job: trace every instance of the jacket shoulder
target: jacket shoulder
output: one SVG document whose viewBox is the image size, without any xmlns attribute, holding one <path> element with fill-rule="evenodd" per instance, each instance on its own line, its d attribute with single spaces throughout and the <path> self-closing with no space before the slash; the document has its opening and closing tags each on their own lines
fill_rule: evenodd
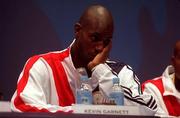
<svg viewBox="0 0 180 118">
<path fill-rule="evenodd" d="M 122 69 L 125 65 L 126 67 L 126 64 L 122 62 L 114 61 L 108 61 L 110 60 L 106 61 L 106 63 L 114 72 L 119 73 Z"/>
</svg>

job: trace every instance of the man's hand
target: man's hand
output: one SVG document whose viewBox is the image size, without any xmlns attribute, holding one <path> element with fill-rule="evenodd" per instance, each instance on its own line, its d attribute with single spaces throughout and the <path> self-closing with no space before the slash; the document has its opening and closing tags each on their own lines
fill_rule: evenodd
<svg viewBox="0 0 180 118">
<path fill-rule="evenodd" d="M 107 59 L 109 55 L 110 49 L 111 51 L 112 44 L 111 40 L 108 45 L 104 48 L 102 52 L 98 53 L 93 60 L 89 62 L 88 67 L 89 70 L 91 70 L 97 65 L 105 62 Z"/>
</svg>

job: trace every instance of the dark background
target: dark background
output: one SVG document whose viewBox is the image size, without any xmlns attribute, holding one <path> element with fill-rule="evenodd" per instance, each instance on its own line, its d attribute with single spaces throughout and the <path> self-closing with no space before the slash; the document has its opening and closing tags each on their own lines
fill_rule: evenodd
<svg viewBox="0 0 180 118">
<path fill-rule="evenodd" d="M 0 92 L 2 92 L 4 96 L 4 100 L 10 100 L 15 90 L 18 77 L 23 68 L 23 66 L 29 57 L 38 54 L 45 53 L 50 51 L 61 50 L 69 46 L 73 39 L 73 29 L 74 25 L 85 8 L 92 4 L 101 4 L 106 6 L 113 14 L 115 25 L 115 29 L 113 41 L 113 47 L 111 53 L 111 59 L 122 61 L 132 66 L 139 78 L 141 82 L 161 75 L 168 64 L 169 66 L 173 46 L 176 40 L 180 39 L 180 0 L 1 0 L 0 3 L 0 49 L 1 53 L 0 60 Z"/>
</svg>

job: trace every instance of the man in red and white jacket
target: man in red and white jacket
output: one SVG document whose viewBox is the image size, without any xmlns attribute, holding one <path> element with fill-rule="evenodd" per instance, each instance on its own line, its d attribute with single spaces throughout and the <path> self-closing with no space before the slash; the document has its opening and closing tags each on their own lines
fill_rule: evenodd
<svg viewBox="0 0 180 118">
<path fill-rule="evenodd" d="M 161 115 L 162 110 L 164 111 L 166 115 L 175 116 L 180 116 L 180 40 L 178 40 L 175 45 L 174 50 L 174 55 L 172 58 L 172 65 L 168 66 L 162 75 L 162 76 L 156 78 L 151 80 L 146 81 L 142 86 L 143 92 L 145 94 L 152 94 L 156 100 L 157 101 L 159 110 L 158 110 L 157 114 Z"/>
<path fill-rule="evenodd" d="M 154 111 L 158 110 L 157 109 L 157 105 L 155 99 L 150 95 L 141 95 L 141 88 L 138 80 L 131 67 L 125 64 L 112 61 L 109 61 L 108 58 L 112 43 L 113 28 L 113 19 L 111 13 L 104 7 L 100 5 L 93 5 L 86 9 L 82 16 L 80 18 L 79 22 L 75 24 L 75 39 L 73 43 L 66 49 L 62 51 L 52 52 L 45 54 L 34 56 L 29 59 L 25 65 L 24 68 L 19 77 L 17 85 L 17 89 L 12 98 L 11 103 L 11 107 L 13 111 L 22 112 L 72 112 L 71 104 L 75 104 L 76 87 L 76 83 L 80 77 L 80 74 L 77 69 L 83 67 L 87 70 L 88 75 L 90 79 L 89 84 L 94 92 L 96 89 L 100 92 L 104 99 L 108 99 L 110 93 L 113 85 L 112 79 L 115 77 L 120 77 L 120 84 L 124 91 L 125 98 L 124 99 L 125 105 L 141 105 L 145 106 Z"/>
</svg>

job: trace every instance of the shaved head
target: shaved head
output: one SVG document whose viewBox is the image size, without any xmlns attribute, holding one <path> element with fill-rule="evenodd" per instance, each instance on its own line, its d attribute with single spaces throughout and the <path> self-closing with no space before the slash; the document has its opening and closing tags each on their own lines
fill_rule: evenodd
<svg viewBox="0 0 180 118">
<path fill-rule="evenodd" d="M 104 7 L 100 5 L 94 5 L 89 7 L 84 11 L 84 12 L 80 18 L 79 21 L 80 24 L 85 27 L 89 27 L 93 25 L 91 24 L 96 24 L 98 28 L 99 27 L 106 27 L 114 29 L 113 28 L 113 19 L 111 14 L 109 10 Z"/>
</svg>

